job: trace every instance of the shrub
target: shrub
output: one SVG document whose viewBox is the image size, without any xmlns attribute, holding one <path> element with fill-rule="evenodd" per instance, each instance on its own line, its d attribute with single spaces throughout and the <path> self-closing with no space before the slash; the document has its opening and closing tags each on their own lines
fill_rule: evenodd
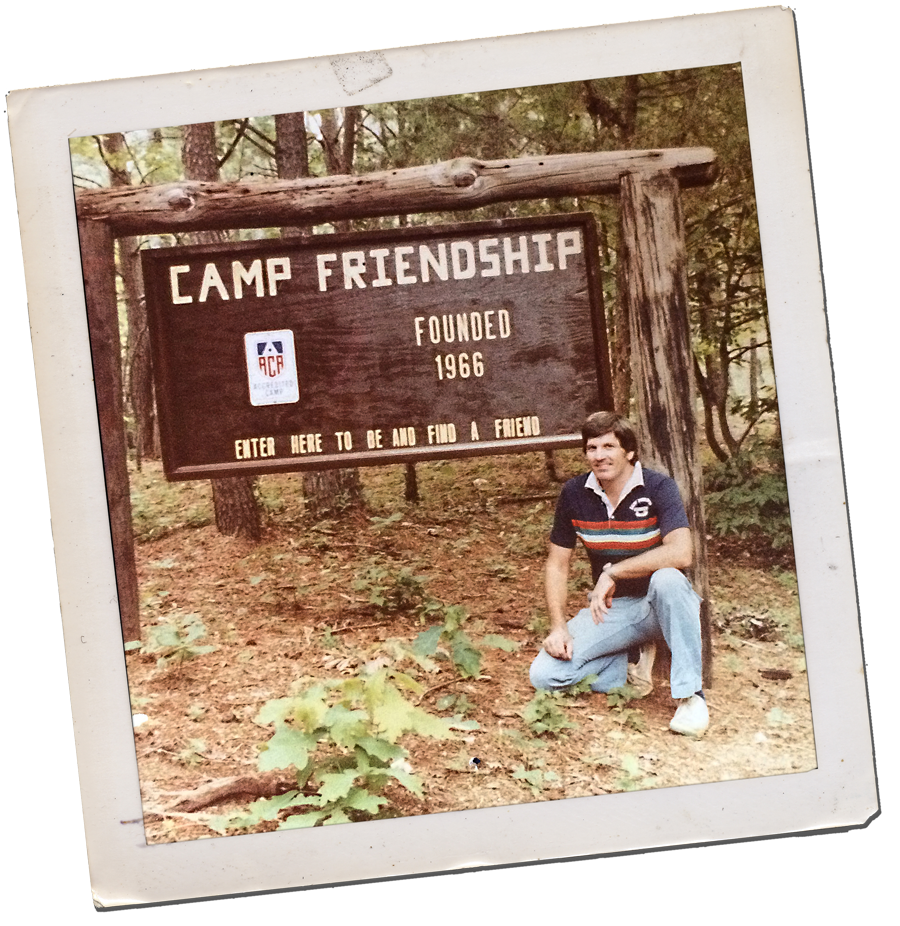
<svg viewBox="0 0 900 926">
<path fill-rule="evenodd" d="M 262 748 L 259 759 L 259 771 L 296 768 L 297 788 L 281 795 L 256 801 L 243 813 L 211 818 L 209 825 L 218 832 L 253 827 L 263 822 L 279 820 L 279 830 L 357 821 L 382 815 L 390 800 L 382 792 L 391 781 L 421 798 L 423 782 L 413 774 L 407 752 L 397 741 L 405 732 L 438 739 L 453 738 L 452 723 L 432 715 L 406 700 L 400 688 L 422 695 L 422 686 L 405 674 L 383 668 L 373 673 L 346 679 L 323 681 L 296 696 L 267 701 L 254 721 L 262 725 L 274 724 L 275 733 Z"/>
<path fill-rule="evenodd" d="M 792 539 L 788 494 L 782 454 L 779 444 L 758 442 L 740 452 L 725 462 L 718 462 L 706 473 L 706 512 L 708 529 L 721 537 L 732 536 L 745 540 L 765 541 L 774 551 L 791 547 Z"/>
</svg>

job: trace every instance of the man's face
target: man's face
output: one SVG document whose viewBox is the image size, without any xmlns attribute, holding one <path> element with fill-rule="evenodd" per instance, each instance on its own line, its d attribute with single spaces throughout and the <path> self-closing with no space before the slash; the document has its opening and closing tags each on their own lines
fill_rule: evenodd
<svg viewBox="0 0 900 926">
<path fill-rule="evenodd" d="M 586 446 L 586 456 L 588 464 L 601 484 L 614 483 L 621 478 L 626 481 L 631 471 L 634 452 L 626 452 L 613 432 L 589 439 Z"/>
</svg>

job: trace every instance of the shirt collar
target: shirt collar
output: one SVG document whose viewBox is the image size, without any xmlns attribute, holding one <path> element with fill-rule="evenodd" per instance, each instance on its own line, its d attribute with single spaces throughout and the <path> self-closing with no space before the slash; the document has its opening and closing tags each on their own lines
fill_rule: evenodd
<svg viewBox="0 0 900 926">
<path fill-rule="evenodd" d="M 592 491 L 601 498 L 605 505 L 609 516 L 612 517 L 615 509 L 592 470 L 588 475 L 583 487 Z M 634 465 L 633 473 L 624 487 L 620 497 L 619 502 L 626 498 L 632 490 L 639 486 L 644 486 L 642 468 L 641 464 L 638 460 Z"/>
</svg>

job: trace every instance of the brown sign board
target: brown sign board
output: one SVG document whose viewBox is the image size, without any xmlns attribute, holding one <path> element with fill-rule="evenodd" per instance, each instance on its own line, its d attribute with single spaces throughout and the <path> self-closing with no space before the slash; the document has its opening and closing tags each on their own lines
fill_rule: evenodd
<svg viewBox="0 0 900 926">
<path fill-rule="evenodd" d="M 580 421 L 591 411 L 611 406 L 610 374 L 594 221 L 591 215 L 579 213 L 544 217 L 206 245 L 143 250 L 143 263 L 165 472 L 173 480 L 377 464 L 578 446 Z"/>
</svg>

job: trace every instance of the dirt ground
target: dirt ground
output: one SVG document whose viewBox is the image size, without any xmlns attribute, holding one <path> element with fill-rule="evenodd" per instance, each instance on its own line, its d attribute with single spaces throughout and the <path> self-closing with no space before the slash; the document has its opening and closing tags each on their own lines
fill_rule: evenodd
<svg viewBox="0 0 900 926">
<path fill-rule="evenodd" d="M 299 476 L 265 477 L 260 488 L 268 519 L 262 543 L 225 538 L 209 522 L 208 483 L 166 484 L 153 464 L 132 475 L 144 647 L 126 656 L 133 712 L 148 718 L 134 729 L 148 843 L 216 837 L 210 819 L 246 808 L 252 798 L 246 780 L 258 780 L 259 749 L 274 729 L 254 722 L 262 705 L 325 679 L 347 678 L 397 660 L 396 639 L 411 642 L 430 625 L 413 610 L 391 610 L 373 603 L 380 577 L 412 569 L 430 599 L 466 607 L 465 630 L 483 657 L 478 677 L 464 678 L 439 649 L 430 671 L 403 666 L 423 687 L 411 700 L 434 715 L 462 721 L 453 739 L 440 740 L 409 734 L 402 738 L 412 770 L 423 782 L 421 798 L 396 785 L 387 786 L 385 815 L 412 815 L 808 771 L 816 765 L 796 584 L 790 561 L 745 546 L 710 542 L 713 683 L 706 692 L 712 721 L 706 736 L 696 740 L 672 734 L 667 726 L 672 714 L 665 655 L 658 661 L 652 695 L 611 707 L 606 696 L 587 692 L 557 702 L 570 728 L 537 734 L 522 713 L 534 696 L 527 671 L 546 631 L 542 581 L 543 556 L 558 485 L 547 479 L 541 456 L 529 455 L 464 463 L 419 464 L 421 504 L 403 504 L 402 467 L 364 471 L 366 505 L 317 522 L 303 518 Z M 177 624 L 186 615 L 199 615 L 206 633 L 195 645 L 216 647 L 185 662 L 159 666 L 150 629 Z M 588 583 L 587 558 L 582 553 L 571 584 L 573 612 Z M 508 651 L 484 644 L 485 635 L 501 635 Z M 198 807 L 218 786 L 229 795 Z M 562 457 L 570 472 L 577 471 L 577 457 Z"/>
</svg>

